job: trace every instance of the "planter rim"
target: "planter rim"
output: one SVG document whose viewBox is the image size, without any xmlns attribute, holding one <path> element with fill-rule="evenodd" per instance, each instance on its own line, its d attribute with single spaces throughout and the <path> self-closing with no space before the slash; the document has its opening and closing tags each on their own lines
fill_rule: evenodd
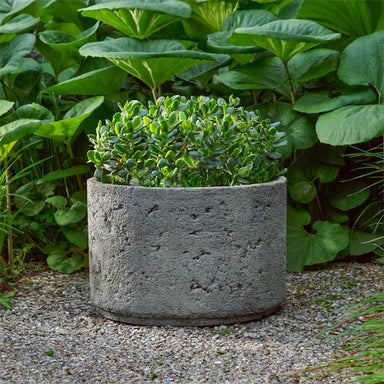
<svg viewBox="0 0 384 384">
<path fill-rule="evenodd" d="M 258 188 L 267 187 L 280 184 L 285 184 L 287 179 L 283 176 L 279 176 L 278 178 L 268 182 L 263 183 L 249 184 L 238 185 L 230 186 L 222 186 L 200 187 L 147 187 L 143 186 L 123 185 L 119 184 L 103 183 L 99 181 L 92 177 L 87 180 L 88 183 L 95 184 L 102 184 L 108 186 L 112 188 L 126 188 L 139 190 L 168 191 L 205 191 L 212 190 L 216 191 L 232 189 L 240 190 L 258 187 Z"/>
</svg>

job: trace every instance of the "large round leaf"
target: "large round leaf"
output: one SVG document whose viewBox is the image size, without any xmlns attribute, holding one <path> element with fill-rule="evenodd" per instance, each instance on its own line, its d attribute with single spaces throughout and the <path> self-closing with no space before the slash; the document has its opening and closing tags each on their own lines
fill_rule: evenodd
<svg viewBox="0 0 384 384">
<path fill-rule="evenodd" d="M 58 84 L 51 86 L 48 91 L 58 95 L 76 94 L 85 95 L 108 95 L 118 93 L 122 86 L 123 82 L 127 75 L 126 72 L 115 66 L 113 65 L 107 67 L 94 70 L 69 79 Z"/>
<path fill-rule="evenodd" d="M 42 125 L 35 133 L 40 136 L 57 140 L 71 140 L 75 138 L 81 129 L 80 124 L 84 120 L 97 108 L 103 103 L 105 97 L 99 96 L 87 99 L 86 99 L 78 103 L 73 107 L 67 111 L 62 120 L 53 122 L 53 123 Z"/>
<path fill-rule="evenodd" d="M 305 51 L 318 45 L 333 41 L 339 38 L 340 34 L 331 31 L 311 21 L 290 19 L 288 20 L 276 20 L 261 26 L 243 28 L 239 28 L 234 31 L 233 36 L 228 39 L 229 43 L 245 46 L 259 46 L 264 48 L 286 61 L 293 57 L 297 53 Z"/>
<path fill-rule="evenodd" d="M 18 69 L 23 60 L 24 56 L 31 52 L 33 48 L 35 41 L 35 36 L 31 34 L 23 34 L 16 37 L 8 43 L 0 44 L 0 77 L 4 76 L 13 72 Z"/>
<path fill-rule="evenodd" d="M 316 125 L 316 131 L 320 141 L 326 143 L 333 145 L 348 145 L 360 143 L 370 140 L 373 138 L 384 134 L 384 105 L 364 105 L 362 106 L 347 106 L 322 115 L 319 118 Z"/>
<path fill-rule="evenodd" d="M 227 42 L 227 40 L 235 29 L 242 27 L 252 27 L 265 24 L 278 19 L 276 16 L 269 12 L 264 10 L 243 10 L 241 11 L 236 11 L 225 19 L 222 25 L 222 31 L 213 33 L 208 35 L 207 43 L 210 49 L 216 52 L 223 53 L 253 53 L 261 50 L 253 45 L 248 47 L 244 46 L 232 45 Z"/>
<path fill-rule="evenodd" d="M 102 57 L 107 58 L 120 67 L 135 77 L 137 77 L 153 89 L 159 86 L 172 77 L 182 72 L 195 65 L 215 60 L 214 56 L 202 52 L 187 50 L 180 42 L 165 40 L 153 40 L 141 41 L 129 38 L 120 38 L 118 39 L 108 40 L 101 42 L 87 44 L 80 49 L 81 55 L 85 56 Z"/>
<path fill-rule="evenodd" d="M 0 147 L 5 145 L 21 139 L 35 132 L 39 128 L 41 124 L 40 120 L 32 119 L 20 119 L 5 125 L 0 126 Z"/>
<path fill-rule="evenodd" d="M 291 207 L 288 207 L 287 242 L 287 247 L 288 251 L 287 260 L 287 266 L 288 270 L 298 272 L 302 270 L 305 265 L 310 265 L 327 262 L 334 259 L 338 253 L 347 247 L 349 239 L 348 229 L 338 224 L 325 221 L 316 221 L 313 225 L 313 233 L 308 232 L 305 228 L 310 223 L 311 219 L 310 215 L 305 211 L 301 210 L 296 210 Z"/>
<path fill-rule="evenodd" d="M 39 19 L 32 16 L 30 15 L 22 14 L 15 17 L 6 23 L 7 24 L 0 25 L 0 34 L 14 34 L 29 30 L 31 28 L 39 22 Z"/>
<path fill-rule="evenodd" d="M 85 248 L 88 244 L 88 232 L 86 228 L 79 226 L 74 226 L 70 225 L 68 226 L 64 226 L 63 225 L 62 230 L 67 239 L 73 244 L 79 247 Z"/>
<path fill-rule="evenodd" d="M 48 255 L 47 262 L 50 267 L 51 268 L 58 271 L 62 273 L 69 274 L 81 268 L 85 265 L 84 254 L 82 253 L 75 252 L 69 256 L 68 252 L 61 250 L 56 250 Z"/>
<path fill-rule="evenodd" d="M 355 182 L 344 183 L 338 186 L 337 190 L 333 193 L 330 199 L 330 202 L 332 206 L 342 211 L 347 211 L 357 207 L 364 203 L 368 199 L 370 195 L 370 191 L 366 184 L 357 181 L 353 181 Z"/>
<path fill-rule="evenodd" d="M 347 35 L 358 36 L 366 35 L 384 28 L 384 3 L 380 1 L 352 0 L 325 0 L 321 1 L 317 0 L 303 0 L 297 16 L 299 18 L 312 20 L 329 28 Z"/>
<path fill-rule="evenodd" d="M 317 141 L 314 124 L 311 120 L 293 111 L 291 105 L 287 103 L 276 102 L 257 106 L 264 118 L 268 118 L 271 122 L 280 122 L 281 125 L 277 128 L 278 130 L 286 133 L 285 139 L 287 140 L 287 145 L 280 148 L 284 158 L 288 158 L 295 149 L 304 149 L 312 147 Z"/>
<path fill-rule="evenodd" d="M 50 110 L 36 103 L 31 103 L 33 104 L 28 104 L 24 105 L 19 108 L 14 112 L 3 118 L 0 118 L 0 123 L 1 125 L 10 123 L 17 120 L 24 119 L 40 120 L 41 124 L 45 124 L 54 121 L 54 117 Z"/>
<path fill-rule="evenodd" d="M 350 85 L 370 85 L 374 87 L 381 96 L 381 103 L 384 103 L 384 30 L 369 35 L 361 37 L 352 42 L 342 53 L 340 60 L 340 64 L 338 74 L 341 80 Z"/>
<path fill-rule="evenodd" d="M 149 1 L 143 0 L 133 0 L 127 1 L 121 0 L 104 2 L 85 8 L 79 10 L 83 16 L 94 18 L 111 25 L 132 38 L 145 39 L 167 26 L 178 21 L 179 18 L 187 18 L 191 16 L 191 9 L 189 5 L 180 1 L 170 0 L 153 0 Z"/>
<path fill-rule="evenodd" d="M 54 216 L 56 221 L 58 225 L 63 226 L 77 223 L 84 219 L 87 213 L 87 209 L 86 205 L 81 202 L 77 201 L 69 208 L 66 207 L 58 209 Z"/>
<path fill-rule="evenodd" d="M 312 92 L 303 96 L 294 104 L 293 109 L 297 111 L 310 114 L 317 113 L 328 112 L 347 105 L 363 104 L 367 104 L 376 100 L 377 97 L 374 91 L 370 89 L 366 89 L 359 91 L 347 91 L 340 94 L 341 92 L 336 96 L 332 96 L 328 91 L 318 92 L 319 93 Z"/>
</svg>

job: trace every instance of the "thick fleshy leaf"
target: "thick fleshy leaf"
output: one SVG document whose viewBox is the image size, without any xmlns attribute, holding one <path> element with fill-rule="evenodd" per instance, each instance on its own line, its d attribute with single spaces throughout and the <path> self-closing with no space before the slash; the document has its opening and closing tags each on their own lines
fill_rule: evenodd
<svg viewBox="0 0 384 384">
<path fill-rule="evenodd" d="M 349 251 L 349 255 L 353 256 L 357 256 L 369 253 L 374 251 L 379 246 L 383 245 L 384 239 L 377 233 L 368 233 L 355 230 L 351 230 L 350 233 Z"/>
<path fill-rule="evenodd" d="M 332 195 L 330 199 L 330 202 L 332 206 L 342 211 L 347 211 L 357 207 L 364 203 L 370 196 L 370 192 L 369 188 L 365 188 L 367 185 L 357 181 L 346 183 L 340 184 L 337 189 Z"/>
<path fill-rule="evenodd" d="M 126 72 L 113 65 L 103 68 L 94 70 L 69 79 L 60 83 L 50 87 L 48 91 L 58 95 L 76 94 L 85 95 L 108 95 L 118 93 L 122 86 L 123 82 L 127 75 Z"/>
<path fill-rule="evenodd" d="M 39 120 L 27 119 L 22 119 L 15 121 L 5 125 L 0 126 L 0 147 L 5 145 L 21 139 L 33 133 L 40 127 L 41 123 Z"/>
<path fill-rule="evenodd" d="M 153 0 L 149 1 L 141 0 L 131 0 L 129 1 L 119 0 L 104 2 L 85 8 L 79 10 L 83 16 L 94 18 L 103 22 L 109 24 L 130 37 L 141 39 L 145 39 L 169 25 L 176 22 L 181 18 L 189 18 L 191 15 L 191 9 L 189 5 L 180 1 L 170 0 Z"/>
<path fill-rule="evenodd" d="M 73 244 L 79 247 L 85 248 L 88 244 L 88 232 L 86 228 L 82 227 L 78 227 L 70 225 L 71 226 L 64 226 L 63 225 L 62 230 L 67 239 Z"/>
<path fill-rule="evenodd" d="M 287 62 L 291 58 L 296 54 L 312 48 L 318 45 L 333 41 L 339 39 L 341 34 L 335 33 L 311 21 L 303 20 L 290 19 L 288 20 L 276 20 L 261 26 L 242 28 L 236 29 L 233 34 L 228 40 L 229 43 L 245 46 L 259 46 L 266 49 Z"/>
<path fill-rule="evenodd" d="M 39 36 L 40 40 L 45 44 L 49 45 L 52 49 L 56 50 L 61 53 L 70 55 L 71 54 L 77 54 L 80 47 L 89 42 L 93 40 L 93 36 L 98 28 L 99 24 L 98 21 L 96 24 L 81 33 L 75 37 L 69 34 L 60 31 L 54 30 L 48 30 L 40 33 Z"/>
<path fill-rule="evenodd" d="M 253 45 L 248 47 L 228 44 L 227 40 L 236 28 L 245 27 L 252 27 L 266 24 L 277 19 L 276 15 L 264 10 L 243 10 L 241 11 L 236 11 L 225 19 L 222 25 L 222 31 L 213 33 L 208 35 L 207 44 L 211 50 L 221 53 L 253 53 L 262 50 L 258 47 Z"/>
<path fill-rule="evenodd" d="M 73 107 L 67 111 L 62 120 L 53 122 L 53 123 L 42 125 L 35 133 L 40 136 L 57 140 L 71 140 L 75 138 L 81 129 L 80 124 L 84 120 L 97 108 L 103 103 L 105 97 L 99 96 L 87 99 L 86 99 L 78 103 Z"/>
<path fill-rule="evenodd" d="M 67 169 L 53 171 L 45 175 L 37 181 L 37 184 L 41 184 L 47 182 L 53 181 L 65 178 L 72 176 L 83 174 L 89 171 L 91 167 L 90 165 L 84 164 L 82 165 L 77 165 Z"/>
<path fill-rule="evenodd" d="M 14 104 L 15 103 L 7 100 L 0 100 L 0 116 L 4 115 L 7 112 L 13 107 Z"/>
<path fill-rule="evenodd" d="M 373 138 L 384 134 L 384 105 L 364 105 L 362 106 L 346 106 L 321 115 L 317 121 L 316 127 L 316 131 L 320 141 L 326 143 L 333 145 L 348 145 L 360 143 L 370 140 Z"/>
<path fill-rule="evenodd" d="M 381 103 L 384 103 L 384 30 L 383 30 L 357 39 L 347 46 L 341 55 L 338 75 L 341 80 L 350 85 L 370 85 L 374 87 L 381 96 Z"/>
<path fill-rule="evenodd" d="M 338 174 L 339 169 L 340 168 L 334 165 L 319 162 L 311 160 L 308 155 L 303 155 L 293 163 L 290 167 L 287 174 L 288 184 L 288 189 L 291 196 L 295 201 L 305 204 L 309 203 L 316 197 L 317 193 L 315 182 L 318 180 L 323 183 L 329 183 L 335 180 Z"/>
<path fill-rule="evenodd" d="M 340 0 L 336 1 L 332 0 L 321 1 L 317 0 L 303 0 L 297 16 L 299 18 L 312 20 L 329 28 L 347 35 L 358 36 L 363 36 L 384 28 L 384 3 L 380 1 L 350 0 Z"/>
<path fill-rule="evenodd" d="M 14 34 L 26 31 L 33 27 L 34 26 L 39 22 L 39 19 L 32 16 L 30 15 L 22 14 L 15 17 L 6 23 L 2 25 L 0 25 L 0 34 Z"/>
<path fill-rule="evenodd" d="M 129 38 L 120 38 L 118 39 L 108 40 L 101 42 L 87 44 L 80 49 L 81 55 L 85 56 L 102 57 L 107 58 L 120 67 L 135 77 L 137 77 L 153 89 L 159 86 L 172 77 L 182 72 L 195 65 L 216 60 L 213 56 L 203 52 L 187 50 L 180 42 L 165 40 L 152 40 L 141 41 Z"/>
<path fill-rule="evenodd" d="M 50 268 L 51 268 L 65 274 L 69 274 L 81 268 L 85 265 L 85 262 L 83 253 L 74 253 L 69 256 L 66 251 L 58 250 L 51 252 L 47 259 L 47 262 Z"/>
<path fill-rule="evenodd" d="M 294 104 L 293 109 L 297 111 L 310 114 L 317 113 L 328 112 L 347 105 L 352 105 L 367 104 L 375 101 L 377 97 L 376 93 L 371 88 L 359 91 L 347 91 L 338 93 L 334 96 L 327 91 L 315 93 L 309 93 L 303 96 Z"/>
<path fill-rule="evenodd" d="M 75 224 L 79 222 L 85 218 L 87 213 L 87 209 L 86 205 L 81 202 L 77 201 L 69 208 L 66 207 L 58 209 L 54 215 L 56 221 L 58 225 L 62 226 L 66 225 Z"/>
<path fill-rule="evenodd" d="M 24 56 L 31 52 L 33 48 L 35 41 L 35 36 L 31 34 L 23 34 L 16 37 L 8 43 L 0 44 L 0 77 L 4 76 L 8 74 L 12 73 L 17 70 L 23 60 Z"/>
<path fill-rule="evenodd" d="M 30 104 L 23 105 L 14 112 L 3 118 L 0 118 L 0 125 L 8 124 L 17 120 L 23 119 L 40 120 L 41 124 L 49 123 L 54 121 L 54 117 L 52 113 L 46 108 L 39 104 L 34 103 Z"/>
<path fill-rule="evenodd" d="M 288 158 L 295 149 L 304 149 L 312 147 L 317 141 L 314 124 L 311 120 L 293 111 L 291 105 L 287 103 L 274 102 L 269 104 L 260 105 L 257 107 L 264 118 L 268 118 L 272 122 L 280 122 L 280 126 L 277 127 L 278 130 L 286 133 L 285 140 L 287 140 L 287 146 L 280 147 L 284 158 Z"/>
<path fill-rule="evenodd" d="M 302 270 L 305 265 L 310 265 L 327 262 L 334 259 L 340 251 L 344 250 L 348 245 L 349 238 L 348 229 L 338 224 L 325 221 L 316 221 L 313 225 L 313 233 L 308 232 L 305 228 L 310 223 L 311 219 L 310 215 L 305 211 L 301 210 L 296 210 L 289 206 L 288 211 L 287 238 L 287 247 L 288 251 L 287 260 L 287 266 L 288 270 L 298 272 Z"/>
</svg>

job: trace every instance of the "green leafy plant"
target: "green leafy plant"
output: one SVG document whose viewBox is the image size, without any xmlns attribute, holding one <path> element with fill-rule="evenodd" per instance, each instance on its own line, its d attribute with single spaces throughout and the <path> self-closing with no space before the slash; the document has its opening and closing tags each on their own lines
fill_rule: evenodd
<svg viewBox="0 0 384 384">
<path fill-rule="evenodd" d="M 249 111 L 239 106 L 239 99 L 230 97 L 229 101 L 207 97 L 189 98 L 174 96 L 165 98 L 161 97 L 156 102 L 145 105 L 137 101 L 127 102 L 120 112 L 114 115 L 112 121 L 106 121 L 105 125 L 99 123 L 96 134 L 88 136 L 96 149 L 88 152 L 88 159 L 96 165 L 95 178 L 103 182 L 158 187 L 181 187 L 219 186 L 267 182 L 281 175 L 280 164 L 281 155 L 277 150 L 286 143 L 282 139 L 285 133 L 280 133 L 267 120 L 263 120 L 257 112 Z"/>
</svg>

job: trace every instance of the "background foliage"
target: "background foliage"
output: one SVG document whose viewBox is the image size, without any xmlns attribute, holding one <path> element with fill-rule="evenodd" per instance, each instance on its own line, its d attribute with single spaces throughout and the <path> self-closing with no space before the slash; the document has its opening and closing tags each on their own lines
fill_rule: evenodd
<svg viewBox="0 0 384 384">
<path fill-rule="evenodd" d="M 67 274 L 86 265 L 87 255 L 85 180 L 91 173 L 85 157 L 89 147 L 85 134 L 94 134 L 98 121 L 114 114 L 118 104 L 134 99 L 145 102 L 161 95 L 206 95 L 226 98 L 233 93 L 250 110 L 257 109 L 273 122 L 280 121 L 279 131 L 285 132 L 288 145 L 280 149 L 288 172 L 289 205 L 288 218 L 288 269 L 299 272 L 304 266 L 328 261 L 338 257 L 357 256 L 373 252 L 380 253 L 383 209 L 383 185 L 373 172 L 382 172 L 382 162 L 367 176 L 366 168 L 381 151 L 384 131 L 384 5 L 383 1 L 349 0 L 204 1 L 200 0 L 127 1 L 73 0 L 4 0 L 0 6 L 0 232 L 1 268 L 8 271 L 9 264 L 21 269 L 26 254 L 47 254 L 49 266 Z"/>
</svg>

